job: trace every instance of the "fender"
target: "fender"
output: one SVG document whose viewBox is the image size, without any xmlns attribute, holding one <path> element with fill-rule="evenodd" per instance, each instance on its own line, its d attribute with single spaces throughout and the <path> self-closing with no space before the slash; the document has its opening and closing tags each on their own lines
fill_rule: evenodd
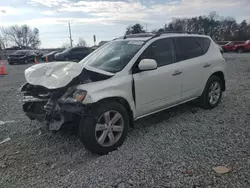
<svg viewBox="0 0 250 188">
<path fill-rule="evenodd" d="M 132 86 L 133 80 L 132 75 L 127 75 L 120 77 L 114 78 L 115 76 L 107 80 L 88 84 L 84 84 L 77 87 L 79 89 L 87 91 L 87 95 L 85 99 L 83 100 L 83 104 L 87 105 L 88 104 L 92 104 L 108 98 L 121 98 L 127 101 L 132 112 L 133 112 L 134 118 L 136 114 L 135 111 L 135 103 L 133 97 Z"/>
</svg>

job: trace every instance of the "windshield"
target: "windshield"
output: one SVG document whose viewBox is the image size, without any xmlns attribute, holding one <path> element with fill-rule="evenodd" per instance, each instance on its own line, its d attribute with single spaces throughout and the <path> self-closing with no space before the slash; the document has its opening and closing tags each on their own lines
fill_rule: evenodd
<svg viewBox="0 0 250 188">
<path fill-rule="evenodd" d="M 125 40 L 127 41 L 112 41 L 108 43 L 104 46 L 99 49 L 98 49 L 91 54 L 89 58 L 87 58 L 83 59 L 80 63 L 86 64 L 89 66 L 103 70 L 108 72 L 115 73 L 121 71 L 128 63 L 132 58 L 139 50 L 143 46 L 144 42 L 145 41 L 141 41 L 133 40 L 129 41 Z"/>
<path fill-rule="evenodd" d="M 62 53 L 66 53 L 70 51 L 72 48 L 68 48 L 64 50 L 63 49 Z"/>
</svg>

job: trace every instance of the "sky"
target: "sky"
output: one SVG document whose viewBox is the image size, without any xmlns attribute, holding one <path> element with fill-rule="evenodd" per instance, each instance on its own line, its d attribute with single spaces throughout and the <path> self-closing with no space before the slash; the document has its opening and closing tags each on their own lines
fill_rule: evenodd
<svg viewBox="0 0 250 188">
<path fill-rule="evenodd" d="M 94 44 L 92 35 L 96 35 L 97 43 L 104 40 L 110 40 L 123 35 L 128 26 L 137 23 L 142 24 L 147 31 L 162 27 L 174 18 L 187 17 L 203 15 L 207 15 L 212 11 L 216 11 L 219 15 L 225 17 L 229 16 L 233 17 L 240 23 L 244 18 L 250 23 L 250 0 L 101 0 L 103 1 L 95 0 L 0 0 L 0 26 L 7 27 L 13 25 L 21 25 L 26 24 L 33 28 L 38 28 L 40 32 L 40 38 L 42 42 L 41 47 L 46 48 L 60 47 L 65 43 L 69 43 L 69 39 L 68 22 L 70 22 L 72 32 L 73 44 L 77 44 L 79 37 L 83 38 L 90 47 Z"/>
</svg>

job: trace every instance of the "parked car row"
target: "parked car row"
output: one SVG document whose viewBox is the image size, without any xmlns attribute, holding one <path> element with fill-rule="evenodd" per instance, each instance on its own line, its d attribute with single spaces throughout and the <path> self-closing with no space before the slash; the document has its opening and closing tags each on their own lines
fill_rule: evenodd
<svg viewBox="0 0 250 188">
<path fill-rule="evenodd" d="M 69 48 L 64 50 L 64 51 L 60 53 L 56 53 L 54 56 L 55 60 L 58 61 L 75 61 L 79 62 L 81 60 L 89 54 L 91 53 L 91 48 L 85 47 L 72 47 L 74 48 Z"/>
<path fill-rule="evenodd" d="M 37 58 L 37 60 L 47 61 L 51 62 L 52 61 L 73 61 L 78 62 L 81 60 L 93 51 L 95 50 L 94 48 L 82 47 L 71 47 L 73 48 L 68 48 L 61 52 L 56 51 L 52 51 L 48 53 L 44 53 L 38 50 L 18 50 L 12 54 L 8 57 L 8 61 L 10 65 L 17 64 L 23 64 L 27 63 L 34 62 L 34 59 Z"/>
<path fill-rule="evenodd" d="M 14 54 L 9 55 L 8 59 L 8 63 L 11 65 L 16 64 L 24 64 L 29 63 L 34 61 L 34 58 L 38 58 L 43 56 L 41 55 L 43 55 L 41 51 L 35 50 L 19 50 L 13 53 Z"/>
<path fill-rule="evenodd" d="M 222 48 L 224 52 L 238 52 L 236 53 L 250 52 L 250 40 L 246 40 L 248 41 L 243 42 L 245 41 L 231 41 L 225 44 L 220 45 Z"/>
</svg>

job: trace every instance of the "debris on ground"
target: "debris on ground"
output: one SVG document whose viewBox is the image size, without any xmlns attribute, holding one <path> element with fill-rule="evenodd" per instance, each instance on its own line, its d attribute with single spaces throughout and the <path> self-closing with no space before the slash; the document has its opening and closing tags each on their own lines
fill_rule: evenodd
<svg viewBox="0 0 250 188">
<path fill-rule="evenodd" d="M 2 144 L 10 141 L 12 139 L 9 137 L 0 142 L 0 144 Z"/>
<path fill-rule="evenodd" d="M 230 168 L 223 166 L 219 166 L 211 168 L 218 174 L 224 174 L 229 172 L 232 170 Z"/>
<path fill-rule="evenodd" d="M 130 178 L 128 182 L 130 184 L 128 185 L 133 185 L 134 183 Z"/>
<path fill-rule="evenodd" d="M 4 163 L 0 163 L 0 168 L 7 168 L 7 165 Z"/>
<path fill-rule="evenodd" d="M 0 125 L 3 125 L 7 123 L 14 123 L 16 121 L 11 120 L 13 121 L 7 121 L 3 122 L 5 121 L 0 121 Z"/>
<path fill-rule="evenodd" d="M 187 174 L 187 175 L 191 176 L 195 173 L 194 172 L 193 170 L 183 170 L 182 172 L 183 174 Z"/>
</svg>

